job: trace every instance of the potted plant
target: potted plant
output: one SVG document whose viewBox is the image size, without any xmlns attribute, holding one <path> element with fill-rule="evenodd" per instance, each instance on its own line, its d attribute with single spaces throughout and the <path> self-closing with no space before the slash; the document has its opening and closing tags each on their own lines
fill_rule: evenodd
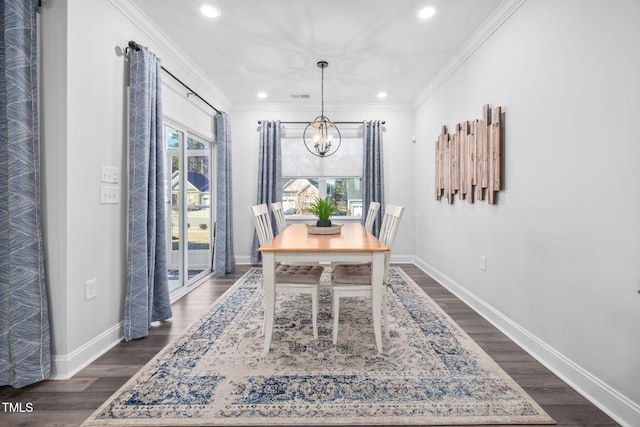
<svg viewBox="0 0 640 427">
<path fill-rule="evenodd" d="M 329 227 L 332 225 L 331 222 L 330 217 L 337 212 L 337 209 L 333 206 L 329 200 L 329 195 L 323 199 L 316 197 L 314 203 L 306 210 L 309 212 L 317 216 L 318 218 L 316 225 L 318 227 Z"/>
</svg>

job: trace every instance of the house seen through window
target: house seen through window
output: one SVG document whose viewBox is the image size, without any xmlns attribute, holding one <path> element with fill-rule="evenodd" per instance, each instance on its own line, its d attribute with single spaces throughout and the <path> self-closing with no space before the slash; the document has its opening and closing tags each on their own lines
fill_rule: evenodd
<svg viewBox="0 0 640 427">
<path fill-rule="evenodd" d="M 283 179 L 283 197 L 282 199 L 285 215 L 312 215 L 306 211 L 314 201 L 316 197 L 323 198 L 328 196 L 338 212 L 336 216 L 362 216 L 362 197 L 361 178 L 329 178 L 307 177 L 289 177 Z"/>
</svg>

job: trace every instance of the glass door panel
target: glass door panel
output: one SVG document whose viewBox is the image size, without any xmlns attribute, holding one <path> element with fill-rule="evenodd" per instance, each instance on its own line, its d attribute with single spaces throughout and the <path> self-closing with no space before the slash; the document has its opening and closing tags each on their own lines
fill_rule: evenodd
<svg viewBox="0 0 640 427">
<path fill-rule="evenodd" d="M 189 137 L 187 143 L 187 160 L 186 164 L 187 172 L 187 215 L 188 275 L 190 279 L 211 271 L 212 260 L 211 227 L 211 211 L 210 196 L 211 192 L 210 171 L 211 147 L 209 143 Z"/>
<path fill-rule="evenodd" d="M 181 278 L 180 274 L 182 270 L 181 266 L 182 260 L 180 248 L 181 246 L 180 208 L 182 204 L 180 194 L 180 148 L 184 139 L 184 133 L 168 126 L 164 126 L 167 155 L 166 160 L 167 193 L 166 197 L 169 210 L 167 213 L 167 228 L 168 232 L 167 257 L 169 285 L 170 292 L 182 287 L 184 282 Z"/>
</svg>

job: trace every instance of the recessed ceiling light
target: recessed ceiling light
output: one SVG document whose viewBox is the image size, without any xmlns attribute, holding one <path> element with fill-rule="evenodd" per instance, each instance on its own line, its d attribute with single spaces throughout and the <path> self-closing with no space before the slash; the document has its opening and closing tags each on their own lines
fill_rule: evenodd
<svg viewBox="0 0 640 427">
<path fill-rule="evenodd" d="M 215 18 L 220 16 L 220 11 L 214 7 L 210 5 L 203 5 L 200 10 L 202 14 L 208 17 Z"/>
<path fill-rule="evenodd" d="M 421 19 L 426 20 L 432 17 L 436 14 L 436 7 L 433 5 L 427 5 L 423 7 L 417 12 L 417 16 Z"/>
<path fill-rule="evenodd" d="M 257 95 L 258 98 L 264 99 L 268 97 L 268 94 L 264 92 L 258 92 Z"/>
<path fill-rule="evenodd" d="M 379 99 L 383 99 L 387 97 L 387 93 L 382 91 L 378 93 L 377 96 Z"/>
</svg>

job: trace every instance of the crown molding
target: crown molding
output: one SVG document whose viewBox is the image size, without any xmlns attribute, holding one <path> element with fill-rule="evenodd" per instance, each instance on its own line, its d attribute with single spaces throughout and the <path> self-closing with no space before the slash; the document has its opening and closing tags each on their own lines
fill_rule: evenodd
<svg viewBox="0 0 640 427">
<path fill-rule="evenodd" d="M 178 76 L 181 80 L 200 91 L 201 90 L 214 98 L 220 105 L 216 107 L 222 110 L 227 110 L 231 107 L 231 102 L 227 95 L 217 86 L 210 79 L 189 57 L 183 54 L 181 50 L 171 38 L 136 5 L 130 0 L 108 0 L 124 17 L 128 19 L 145 34 L 148 38 L 159 46 L 177 63 L 180 68 L 180 73 L 169 70 Z M 144 40 L 135 40 L 145 45 Z M 127 44 L 128 40 L 122 42 Z"/>
<path fill-rule="evenodd" d="M 420 107 L 443 83 L 447 81 L 464 62 L 478 49 L 482 46 L 487 39 L 511 17 L 520 6 L 526 2 L 526 0 L 503 0 L 494 11 L 472 35 L 466 42 L 430 82 L 427 86 L 416 98 L 413 104 L 414 110 Z"/>
<path fill-rule="evenodd" d="M 364 103 L 354 104 L 325 105 L 325 112 L 330 118 L 332 113 L 336 112 L 371 111 L 414 111 L 414 106 L 407 104 L 393 104 L 371 103 Z M 232 111 L 276 111 L 291 110 L 307 112 L 319 112 L 319 106 L 315 104 L 283 103 L 253 103 L 249 104 L 243 104 L 233 105 Z"/>
</svg>

